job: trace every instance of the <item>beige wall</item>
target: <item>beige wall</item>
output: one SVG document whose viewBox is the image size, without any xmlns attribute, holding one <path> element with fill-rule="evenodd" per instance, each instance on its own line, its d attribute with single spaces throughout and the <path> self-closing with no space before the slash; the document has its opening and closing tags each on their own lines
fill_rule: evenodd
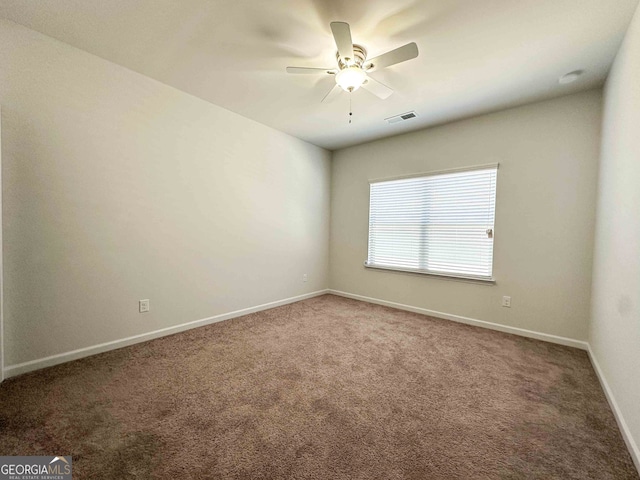
<svg viewBox="0 0 640 480">
<path fill-rule="evenodd" d="M 3 160 L 6 366 L 118 339 L 327 288 L 328 257 L 330 153 L 106 61 L 9 22 L 0 21 L 0 93 Z M 151 313 L 138 314 L 138 299 L 151 300 Z M 310 275 L 307 283 L 302 282 L 303 273 Z"/>
<path fill-rule="evenodd" d="M 612 69 L 605 90 L 605 103 L 598 197 L 590 341 L 592 349 L 626 424 L 627 432 L 632 439 L 630 447 L 634 450 L 636 463 L 640 470 L 640 332 L 640 8 L 636 14 Z"/>
<path fill-rule="evenodd" d="M 332 171 L 332 208 L 330 254 L 330 288 L 345 292 L 578 340 L 587 340 L 596 184 L 601 118 L 601 94 L 599 90 L 565 97 L 374 142 L 334 152 Z M 395 273 L 363 268 L 367 253 L 368 215 L 368 180 L 495 162 L 499 162 L 494 253 L 495 287 L 414 274 Z M 500 307 L 503 294 L 512 296 L 512 308 Z"/>
</svg>

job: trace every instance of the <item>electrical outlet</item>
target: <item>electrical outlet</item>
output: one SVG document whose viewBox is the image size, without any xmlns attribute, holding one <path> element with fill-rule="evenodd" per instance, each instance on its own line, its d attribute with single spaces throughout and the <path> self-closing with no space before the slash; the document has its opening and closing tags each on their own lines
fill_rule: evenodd
<svg viewBox="0 0 640 480">
<path fill-rule="evenodd" d="M 149 312 L 150 308 L 150 302 L 148 299 L 144 299 L 139 301 L 139 312 L 142 313 Z"/>
<path fill-rule="evenodd" d="M 510 308 L 511 306 L 511 297 L 509 296 L 503 296 L 502 299 L 502 306 L 505 307 Z"/>
<path fill-rule="evenodd" d="M 307 274 L 303 274 L 302 280 L 304 281 L 302 282 L 307 282 L 308 280 L 308 276 Z"/>
</svg>

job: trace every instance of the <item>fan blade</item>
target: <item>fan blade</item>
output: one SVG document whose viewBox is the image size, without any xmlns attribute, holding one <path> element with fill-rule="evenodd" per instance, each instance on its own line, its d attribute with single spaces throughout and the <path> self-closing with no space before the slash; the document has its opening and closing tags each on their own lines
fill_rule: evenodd
<svg viewBox="0 0 640 480">
<path fill-rule="evenodd" d="M 413 42 L 378 56 L 366 61 L 364 68 L 367 72 L 372 72 L 379 69 L 415 58 L 418 56 L 418 48 L 415 42 Z"/>
<path fill-rule="evenodd" d="M 336 84 L 325 96 L 322 100 L 321 103 L 326 103 L 330 102 L 336 98 L 342 90 L 340 86 Z"/>
<path fill-rule="evenodd" d="M 332 22 L 330 25 L 338 50 L 340 56 L 346 63 L 350 63 L 353 59 L 354 56 L 353 51 L 353 44 L 349 24 L 344 22 Z"/>
<path fill-rule="evenodd" d="M 294 74 L 334 74 L 337 72 L 335 69 L 327 68 L 318 68 L 296 67 L 287 67 L 286 69 L 287 73 Z"/>
<path fill-rule="evenodd" d="M 362 87 L 376 96 L 382 99 L 388 98 L 394 91 L 390 88 L 374 79 L 368 76 L 367 79 L 362 85 Z"/>
</svg>

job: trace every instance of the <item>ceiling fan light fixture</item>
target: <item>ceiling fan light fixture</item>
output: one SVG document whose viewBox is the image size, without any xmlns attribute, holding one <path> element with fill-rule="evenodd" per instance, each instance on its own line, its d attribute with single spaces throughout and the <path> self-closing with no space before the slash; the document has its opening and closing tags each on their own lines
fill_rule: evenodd
<svg viewBox="0 0 640 480">
<path fill-rule="evenodd" d="M 337 84 L 344 90 L 348 92 L 352 92 L 358 89 L 366 81 L 367 77 L 366 73 L 359 66 L 353 66 L 342 69 L 338 72 L 335 79 Z"/>
<path fill-rule="evenodd" d="M 334 75 L 336 84 L 332 88 L 323 98 L 321 102 L 330 102 L 341 90 L 350 93 L 356 91 L 361 87 L 380 99 L 386 99 L 393 93 L 392 89 L 373 78 L 369 76 L 371 72 L 416 58 L 418 54 L 418 48 L 415 42 L 410 43 L 377 56 L 367 62 L 367 51 L 362 45 L 353 44 L 349 25 L 345 22 L 331 22 L 330 26 L 337 47 L 336 58 L 338 68 L 296 67 L 287 67 L 286 72 L 292 74 L 325 74 Z"/>
</svg>

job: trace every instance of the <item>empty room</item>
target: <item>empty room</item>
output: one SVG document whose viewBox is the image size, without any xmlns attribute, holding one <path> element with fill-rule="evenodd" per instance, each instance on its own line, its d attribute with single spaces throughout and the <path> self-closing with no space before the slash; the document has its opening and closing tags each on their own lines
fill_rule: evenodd
<svg viewBox="0 0 640 480">
<path fill-rule="evenodd" d="M 0 479 L 426 479 L 640 479 L 640 9 L 638 0 L 186 0 L 0 0 L 0 154 L 2 190 L 0 228 Z"/>
</svg>

